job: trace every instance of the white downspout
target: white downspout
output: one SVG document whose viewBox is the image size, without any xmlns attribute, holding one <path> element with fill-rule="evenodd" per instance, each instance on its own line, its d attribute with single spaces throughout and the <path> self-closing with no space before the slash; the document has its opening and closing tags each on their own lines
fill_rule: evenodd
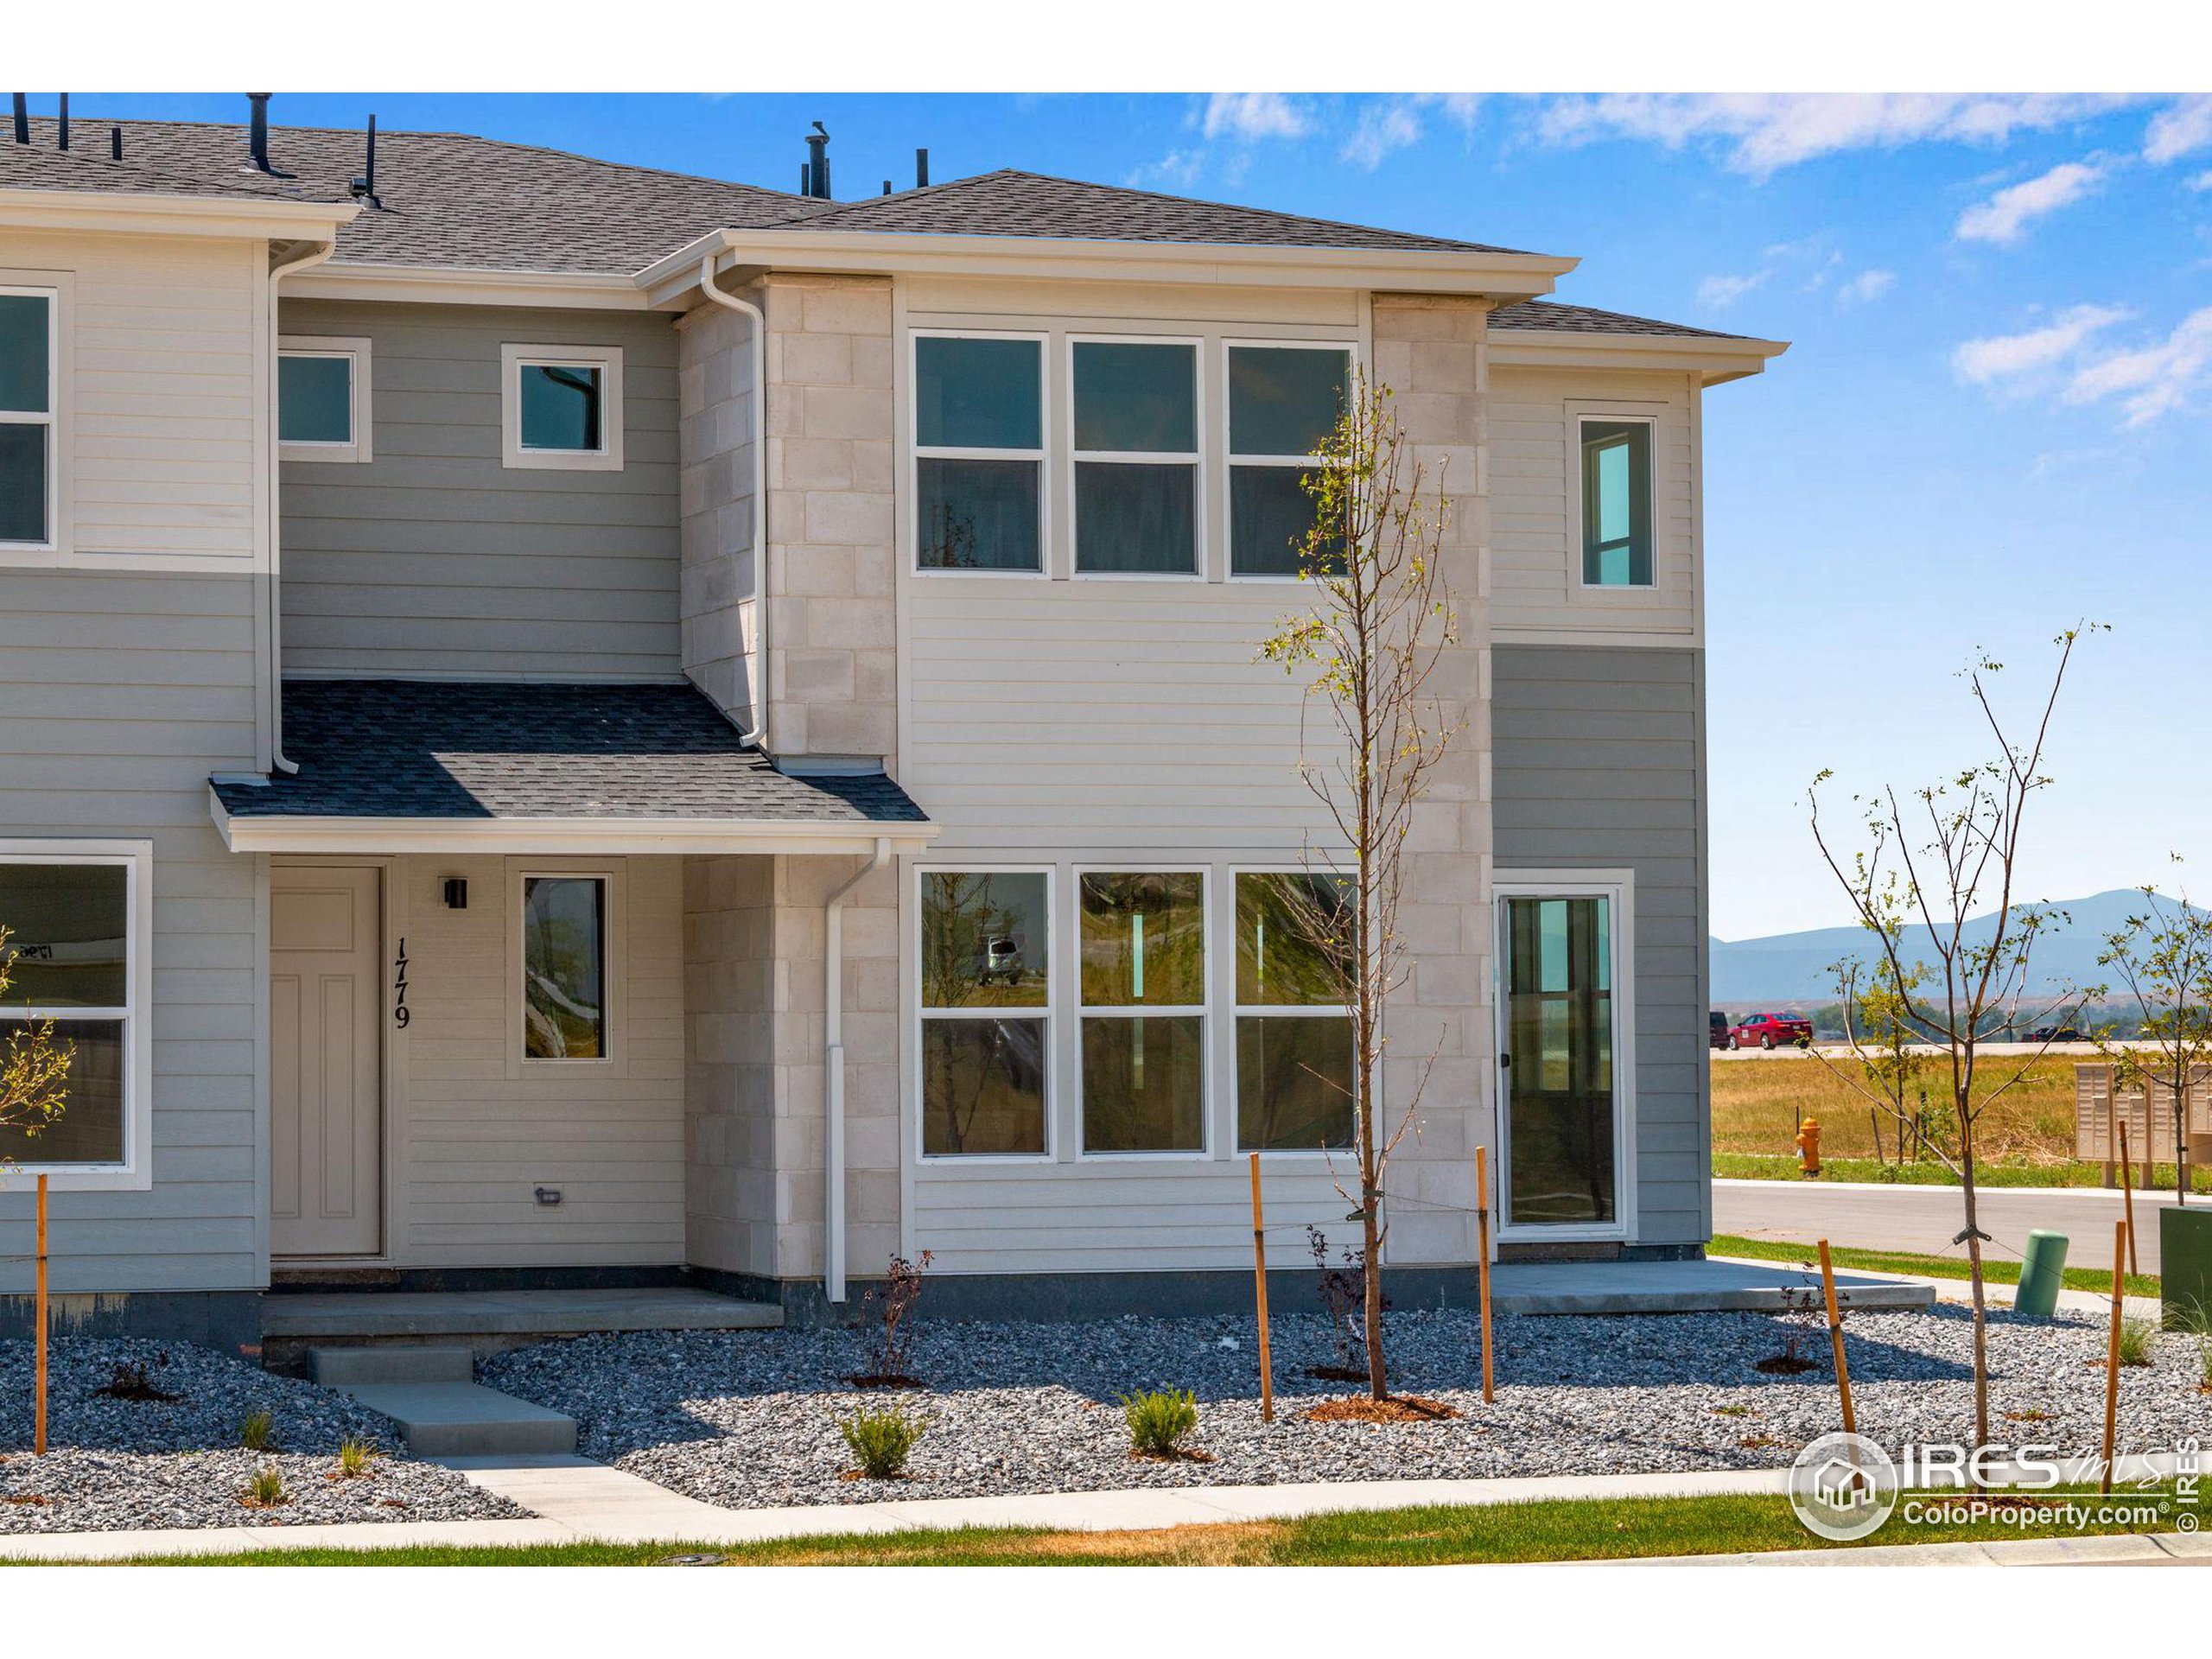
<svg viewBox="0 0 2212 1659">
<path fill-rule="evenodd" d="M 766 413 L 765 346 L 766 318 L 760 306 L 721 289 L 716 283 L 713 254 L 702 257 L 698 281 L 702 292 L 710 301 L 743 314 L 751 320 L 750 337 L 753 395 L 752 473 L 753 609 L 760 667 L 754 691 L 754 728 L 741 733 L 744 741 L 768 753 L 769 695 L 771 683 L 769 644 L 769 585 L 766 579 Z"/>
<path fill-rule="evenodd" d="M 269 562 L 269 633 L 273 770 L 289 775 L 296 775 L 300 768 L 283 753 L 283 713 L 282 705 L 280 544 L 281 530 L 280 413 L 278 407 L 279 353 L 278 284 L 284 276 L 329 260 L 335 250 L 335 239 L 296 259 L 272 268 L 269 274 L 267 358 L 269 367 L 268 405 L 270 416 L 265 515 Z"/>
<path fill-rule="evenodd" d="M 844 1122 L 844 1057 L 842 1036 L 842 912 L 848 897 L 867 876 L 882 868 L 890 859 L 890 839 L 878 836 L 869 861 L 830 894 L 825 905 L 825 1233 L 824 1293 L 830 1304 L 842 1304 L 846 1299 Z"/>
</svg>

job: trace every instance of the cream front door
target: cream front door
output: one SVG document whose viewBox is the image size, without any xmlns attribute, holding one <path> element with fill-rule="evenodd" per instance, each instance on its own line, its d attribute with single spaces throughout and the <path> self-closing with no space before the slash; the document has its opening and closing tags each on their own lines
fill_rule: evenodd
<svg viewBox="0 0 2212 1659">
<path fill-rule="evenodd" d="M 271 870 L 270 959 L 272 1170 L 271 1252 L 277 1257 L 375 1256 L 382 1243 L 380 872 L 372 868 L 277 867 Z"/>
</svg>

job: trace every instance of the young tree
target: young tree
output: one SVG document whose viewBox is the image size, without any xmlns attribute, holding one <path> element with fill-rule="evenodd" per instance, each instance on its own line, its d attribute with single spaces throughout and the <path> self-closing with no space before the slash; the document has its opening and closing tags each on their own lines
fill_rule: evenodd
<svg viewBox="0 0 2212 1659">
<path fill-rule="evenodd" d="M 1415 808 L 1459 728 L 1457 714 L 1433 692 L 1430 680 L 1458 629 L 1440 556 L 1449 508 L 1440 469 L 1432 480 L 1395 416 L 1390 391 L 1357 378 L 1305 484 L 1316 518 L 1300 549 L 1300 575 L 1312 596 L 1311 608 L 1282 620 L 1260 648 L 1263 659 L 1309 676 L 1305 702 L 1328 710 L 1333 753 L 1319 763 L 1310 756 L 1302 724 L 1300 775 L 1324 808 L 1351 872 L 1347 894 L 1323 879 L 1298 884 L 1295 924 L 1329 969 L 1351 1027 L 1354 1192 L 1338 1185 L 1360 1223 L 1368 1379 L 1373 1399 L 1387 1398 L 1381 1255 L 1387 1236 L 1383 1188 L 1390 1156 L 1414 1123 L 1429 1068 L 1424 1066 L 1398 1100 L 1385 1097 L 1385 1007 L 1409 972 L 1399 917 L 1406 876 L 1405 848 Z M 1308 854 L 1316 870 L 1335 861 Z"/>
<path fill-rule="evenodd" d="M 1894 787 L 1853 800 L 1863 817 L 1866 844 L 1845 859 L 1824 824 L 1819 788 L 1832 774 L 1821 772 L 1808 792 L 1812 831 L 1823 860 L 1842 887 L 1874 945 L 1872 981 L 1897 1017 L 1936 1051 L 1935 1064 L 1949 1095 L 1949 1121 L 1927 1145 L 1960 1179 L 1971 1290 L 1977 1445 L 1989 1442 L 1986 1284 L 1978 1206 L 1975 1130 L 1984 1110 L 2023 1080 L 2050 1044 L 2001 1061 L 1985 1053 L 1995 1016 L 2024 992 L 2040 992 L 2056 1010 L 2094 994 L 2066 986 L 2052 990 L 2030 973 L 2033 948 L 2065 912 L 2015 902 L 2021 847 L 2030 804 L 2051 781 L 2042 769 L 2050 723 L 2076 641 L 2086 630 L 2078 626 L 2057 637 L 2058 661 L 2031 734 L 2022 742 L 2011 738 L 1993 700 L 1990 683 L 2003 665 L 1984 657 L 1964 673 L 1996 748 L 1997 757 L 1901 798 Z"/>
<path fill-rule="evenodd" d="M 60 1115 L 66 1103 L 66 1082 L 73 1057 L 73 1045 L 54 1040 L 51 1020 L 10 1022 L 10 1035 L 0 1052 L 0 1133 L 17 1134 L 32 1140 Z M 15 957 L 9 944 L 10 931 L 0 925 L 0 1000 L 14 982 L 10 970 Z M 4 1151 L 0 1151 L 0 1169 L 10 1162 Z"/>
<path fill-rule="evenodd" d="M 2100 1046 L 2114 1065 L 2117 1076 L 2145 1088 L 2147 1106 L 2153 1086 L 2165 1086 L 2174 1106 L 2177 1203 L 2186 1205 L 2191 1185 L 2188 1141 L 2193 1090 L 2204 1086 L 2199 1071 L 2212 1063 L 2212 912 L 2191 905 L 2184 892 L 2177 902 L 2165 899 L 2151 886 L 2144 887 L 2145 909 L 2127 918 L 2122 927 L 2107 936 L 2098 965 L 2113 970 L 2140 1014 L 2137 1044 L 2122 1047 L 2101 1034 Z"/>
<path fill-rule="evenodd" d="M 1874 1113 L 1876 1157 L 1881 1157 L 1880 1123 L 1886 1117 L 1894 1128 L 1899 1166 L 1928 1142 L 1929 1125 L 1926 1104 L 1926 1079 L 1935 1058 L 1921 1044 L 1912 1014 L 1913 996 L 1925 976 L 1924 969 L 1914 967 L 1899 984 L 1885 960 L 1868 964 L 1853 957 L 1834 965 L 1840 1001 L 1840 1017 L 1852 1065 L 1842 1065 L 1816 1046 L 1810 1050 L 1818 1062 L 1843 1084 L 1866 1099 Z"/>
</svg>

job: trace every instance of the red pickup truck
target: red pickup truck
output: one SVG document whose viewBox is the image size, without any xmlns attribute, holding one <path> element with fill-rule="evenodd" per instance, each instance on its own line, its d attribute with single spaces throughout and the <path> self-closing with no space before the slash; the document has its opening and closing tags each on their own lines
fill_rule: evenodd
<svg viewBox="0 0 2212 1659">
<path fill-rule="evenodd" d="M 1749 1013 L 1729 1031 L 1726 1046 L 1732 1051 L 1752 1046 L 1770 1051 L 1785 1044 L 1809 1047 L 1814 1032 L 1809 1020 L 1793 1015 L 1764 1013 Z"/>
</svg>

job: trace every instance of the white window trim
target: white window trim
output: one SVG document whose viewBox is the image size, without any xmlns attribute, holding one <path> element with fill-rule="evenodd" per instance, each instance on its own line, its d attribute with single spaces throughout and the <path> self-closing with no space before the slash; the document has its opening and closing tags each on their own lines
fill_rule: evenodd
<svg viewBox="0 0 2212 1659">
<path fill-rule="evenodd" d="M 335 463 L 370 463 L 372 460 L 372 341 L 366 337 L 326 337 L 280 334 L 278 359 L 291 358 L 343 358 L 349 363 L 349 441 L 344 442 L 279 440 L 280 458 L 291 461 Z M 276 420 L 281 432 L 281 407 Z"/>
<path fill-rule="evenodd" d="M 54 1189 L 64 1191 L 146 1191 L 152 1184 L 151 1065 L 152 956 L 152 842 L 148 840 L 10 840 L 0 841 L 0 863 L 118 865 L 126 869 L 127 1002 L 121 1013 L 124 1042 L 124 1158 L 121 1165 L 19 1163 L 12 1173 L 0 1173 L 0 1192 L 30 1190 L 42 1173 Z M 12 1012 L 0 1027 L 10 1027 L 22 1020 L 114 1019 L 116 1010 L 31 1007 Z"/>
<path fill-rule="evenodd" d="M 0 559 L 10 555 L 58 552 L 64 544 L 67 504 L 64 492 L 66 472 L 63 457 L 65 384 L 62 317 L 66 291 L 58 283 L 17 280 L 18 273 L 0 272 L 0 296 L 40 298 L 45 301 L 48 328 L 47 408 L 42 411 L 0 411 L 0 424 L 40 426 L 47 429 L 45 478 L 46 512 L 43 537 L 37 540 L 0 540 Z"/>
<path fill-rule="evenodd" d="M 1229 1132 L 1235 1156 L 1246 1157 L 1255 1153 L 1265 1160 L 1290 1159 L 1327 1163 L 1337 1156 L 1352 1154 L 1353 1148 L 1261 1148 L 1243 1146 L 1236 1132 L 1241 1103 L 1241 1046 L 1237 1039 L 1236 1022 L 1245 1016 L 1265 1017 L 1331 1018 L 1350 1021 L 1352 1014 L 1343 1003 L 1287 1005 L 1243 1003 L 1238 996 L 1236 976 L 1237 941 L 1231 931 L 1227 984 L 1230 1025 L 1228 1038 L 1231 1095 L 1229 1116 Z M 1236 927 L 1236 883 L 1242 875 L 1325 874 L 1350 880 L 1355 872 L 1336 865 L 1267 863 L 1231 866 L 1227 912 L 1232 931 Z"/>
<path fill-rule="evenodd" d="M 1053 561 L 1052 512 L 1054 426 L 1050 388 L 1051 336 L 1046 333 L 1014 330 L 917 327 L 907 330 L 907 430 L 914 436 L 909 444 L 906 467 L 911 503 L 908 563 L 911 574 L 926 578 L 1049 580 Z M 1039 401 L 1040 448 L 1027 449 L 923 445 L 918 439 L 918 346 L 925 339 L 1027 340 L 1038 346 Z M 925 459 L 1037 461 L 1039 467 L 1038 512 L 1038 563 L 1035 569 L 925 566 L 920 558 L 922 534 L 918 474 L 920 462 Z"/>
<path fill-rule="evenodd" d="M 1058 954 L 1057 867 L 1047 864 L 995 864 L 963 861 L 931 864 L 914 862 L 912 892 L 915 950 L 908 976 L 917 1015 L 914 1027 L 917 1046 L 912 1076 L 913 1148 L 917 1164 L 961 1168 L 992 1165 L 1041 1166 L 1057 1161 L 1058 1038 L 1062 976 Z M 927 878 L 932 874 L 1040 875 L 1044 880 L 1045 957 L 1047 966 L 1047 998 L 1040 1007 L 933 1008 L 925 1006 L 920 981 L 925 920 L 924 893 Z M 931 1020 L 995 1018 L 1001 1017 L 1043 1020 L 1042 1060 L 1044 1149 L 1039 1153 L 931 1154 L 925 1150 L 927 1130 L 921 1027 Z"/>
<path fill-rule="evenodd" d="M 501 346 L 503 463 L 505 468 L 590 471 L 621 471 L 624 464 L 624 383 L 622 348 L 614 346 L 504 343 Z M 525 366 L 594 368 L 601 372 L 601 447 L 594 451 L 525 448 L 521 442 L 521 404 L 518 373 Z"/>
<path fill-rule="evenodd" d="M 514 909 L 506 928 L 510 953 L 508 1033 L 504 1043 L 509 1078 L 599 1071 L 620 1079 L 629 1076 L 626 1031 L 626 932 L 623 919 L 624 892 L 618 867 L 600 862 L 564 867 L 556 861 L 507 860 L 505 893 Z M 605 1053 L 597 1058 L 553 1058 L 528 1056 L 524 1044 L 526 950 L 524 939 L 527 883 L 533 879 L 596 880 L 601 883 L 602 1020 Z"/>
<path fill-rule="evenodd" d="M 1217 1020 L 1211 997 L 1195 1005 L 1087 1005 L 1081 994 L 1083 879 L 1090 874 L 1197 874 L 1200 879 L 1199 911 L 1204 931 L 1200 986 L 1208 993 L 1215 982 L 1216 931 L 1211 905 L 1213 885 L 1209 866 L 1177 863 L 1082 863 L 1072 868 L 1070 883 L 1074 970 L 1071 991 L 1076 1036 L 1071 1059 L 1076 1108 L 1076 1160 L 1078 1163 L 1162 1162 L 1211 1162 L 1215 1141 L 1213 1079 Z M 1084 1021 L 1090 1019 L 1192 1018 L 1200 1019 L 1201 1144 L 1198 1147 L 1093 1152 L 1087 1148 L 1082 1039 Z"/>
<path fill-rule="evenodd" d="M 1205 449 L 1208 414 L 1205 389 L 1205 341 L 1203 337 L 1128 334 L 1070 334 L 1065 336 L 1066 383 L 1065 419 L 1070 446 L 1067 537 L 1071 579 L 1081 581 L 1135 582 L 1205 582 L 1209 508 Z M 1149 452 L 1080 449 L 1073 447 L 1077 424 L 1076 347 L 1084 344 L 1177 346 L 1191 350 L 1195 448 L 1186 452 Z M 1190 467 L 1193 477 L 1192 568 L 1184 571 L 1085 571 L 1081 565 L 1077 467 L 1084 463 L 1128 465 L 1179 465 Z"/>
<path fill-rule="evenodd" d="M 1494 918 L 1491 998 L 1495 1053 L 1508 1053 L 1508 1001 L 1504 975 L 1507 944 L 1507 897 L 1564 898 L 1603 897 L 1609 901 L 1613 986 L 1611 998 L 1615 1109 L 1616 1219 L 1612 1224 L 1515 1224 L 1510 1217 L 1510 1145 L 1505 1131 L 1505 1093 L 1510 1084 L 1501 1067 L 1491 1127 L 1497 1151 L 1500 1242 L 1634 1241 L 1637 1236 L 1638 1173 L 1636 1165 L 1636 990 L 1634 909 L 1636 874 L 1630 869 L 1520 869 L 1497 873 L 1492 884 Z"/>
<path fill-rule="evenodd" d="M 1287 469 L 1295 466 L 1301 473 L 1312 471 L 1325 464 L 1320 456 L 1240 454 L 1234 451 L 1230 421 L 1231 355 L 1236 350 L 1254 349 L 1342 350 L 1347 357 L 1347 385 L 1356 385 L 1362 361 L 1357 341 L 1338 339 L 1223 339 L 1220 369 L 1224 504 L 1225 511 L 1233 512 L 1233 473 L 1238 467 Z M 1224 564 L 1227 581 L 1233 582 L 1294 583 L 1301 579 L 1297 574 L 1238 573 L 1234 568 L 1233 520 L 1224 519 Z"/>
<path fill-rule="evenodd" d="M 1663 417 L 1652 405 L 1575 400 L 1564 404 L 1568 448 L 1565 490 L 1567 524 L 1567 593 L 1572 601 L 1605 606 L 1643 607 L 1660 601 L 1668 552 L 1662 531 L 1661 443 Z M 1639 585 L 1592 583 L 1586 581 L 1584 534 L 1583 427 L 1592 422 L 1643 424 L 1649 429 L 1649 509 L 1651 519 L 1652 582 Z"/>
</svg>

